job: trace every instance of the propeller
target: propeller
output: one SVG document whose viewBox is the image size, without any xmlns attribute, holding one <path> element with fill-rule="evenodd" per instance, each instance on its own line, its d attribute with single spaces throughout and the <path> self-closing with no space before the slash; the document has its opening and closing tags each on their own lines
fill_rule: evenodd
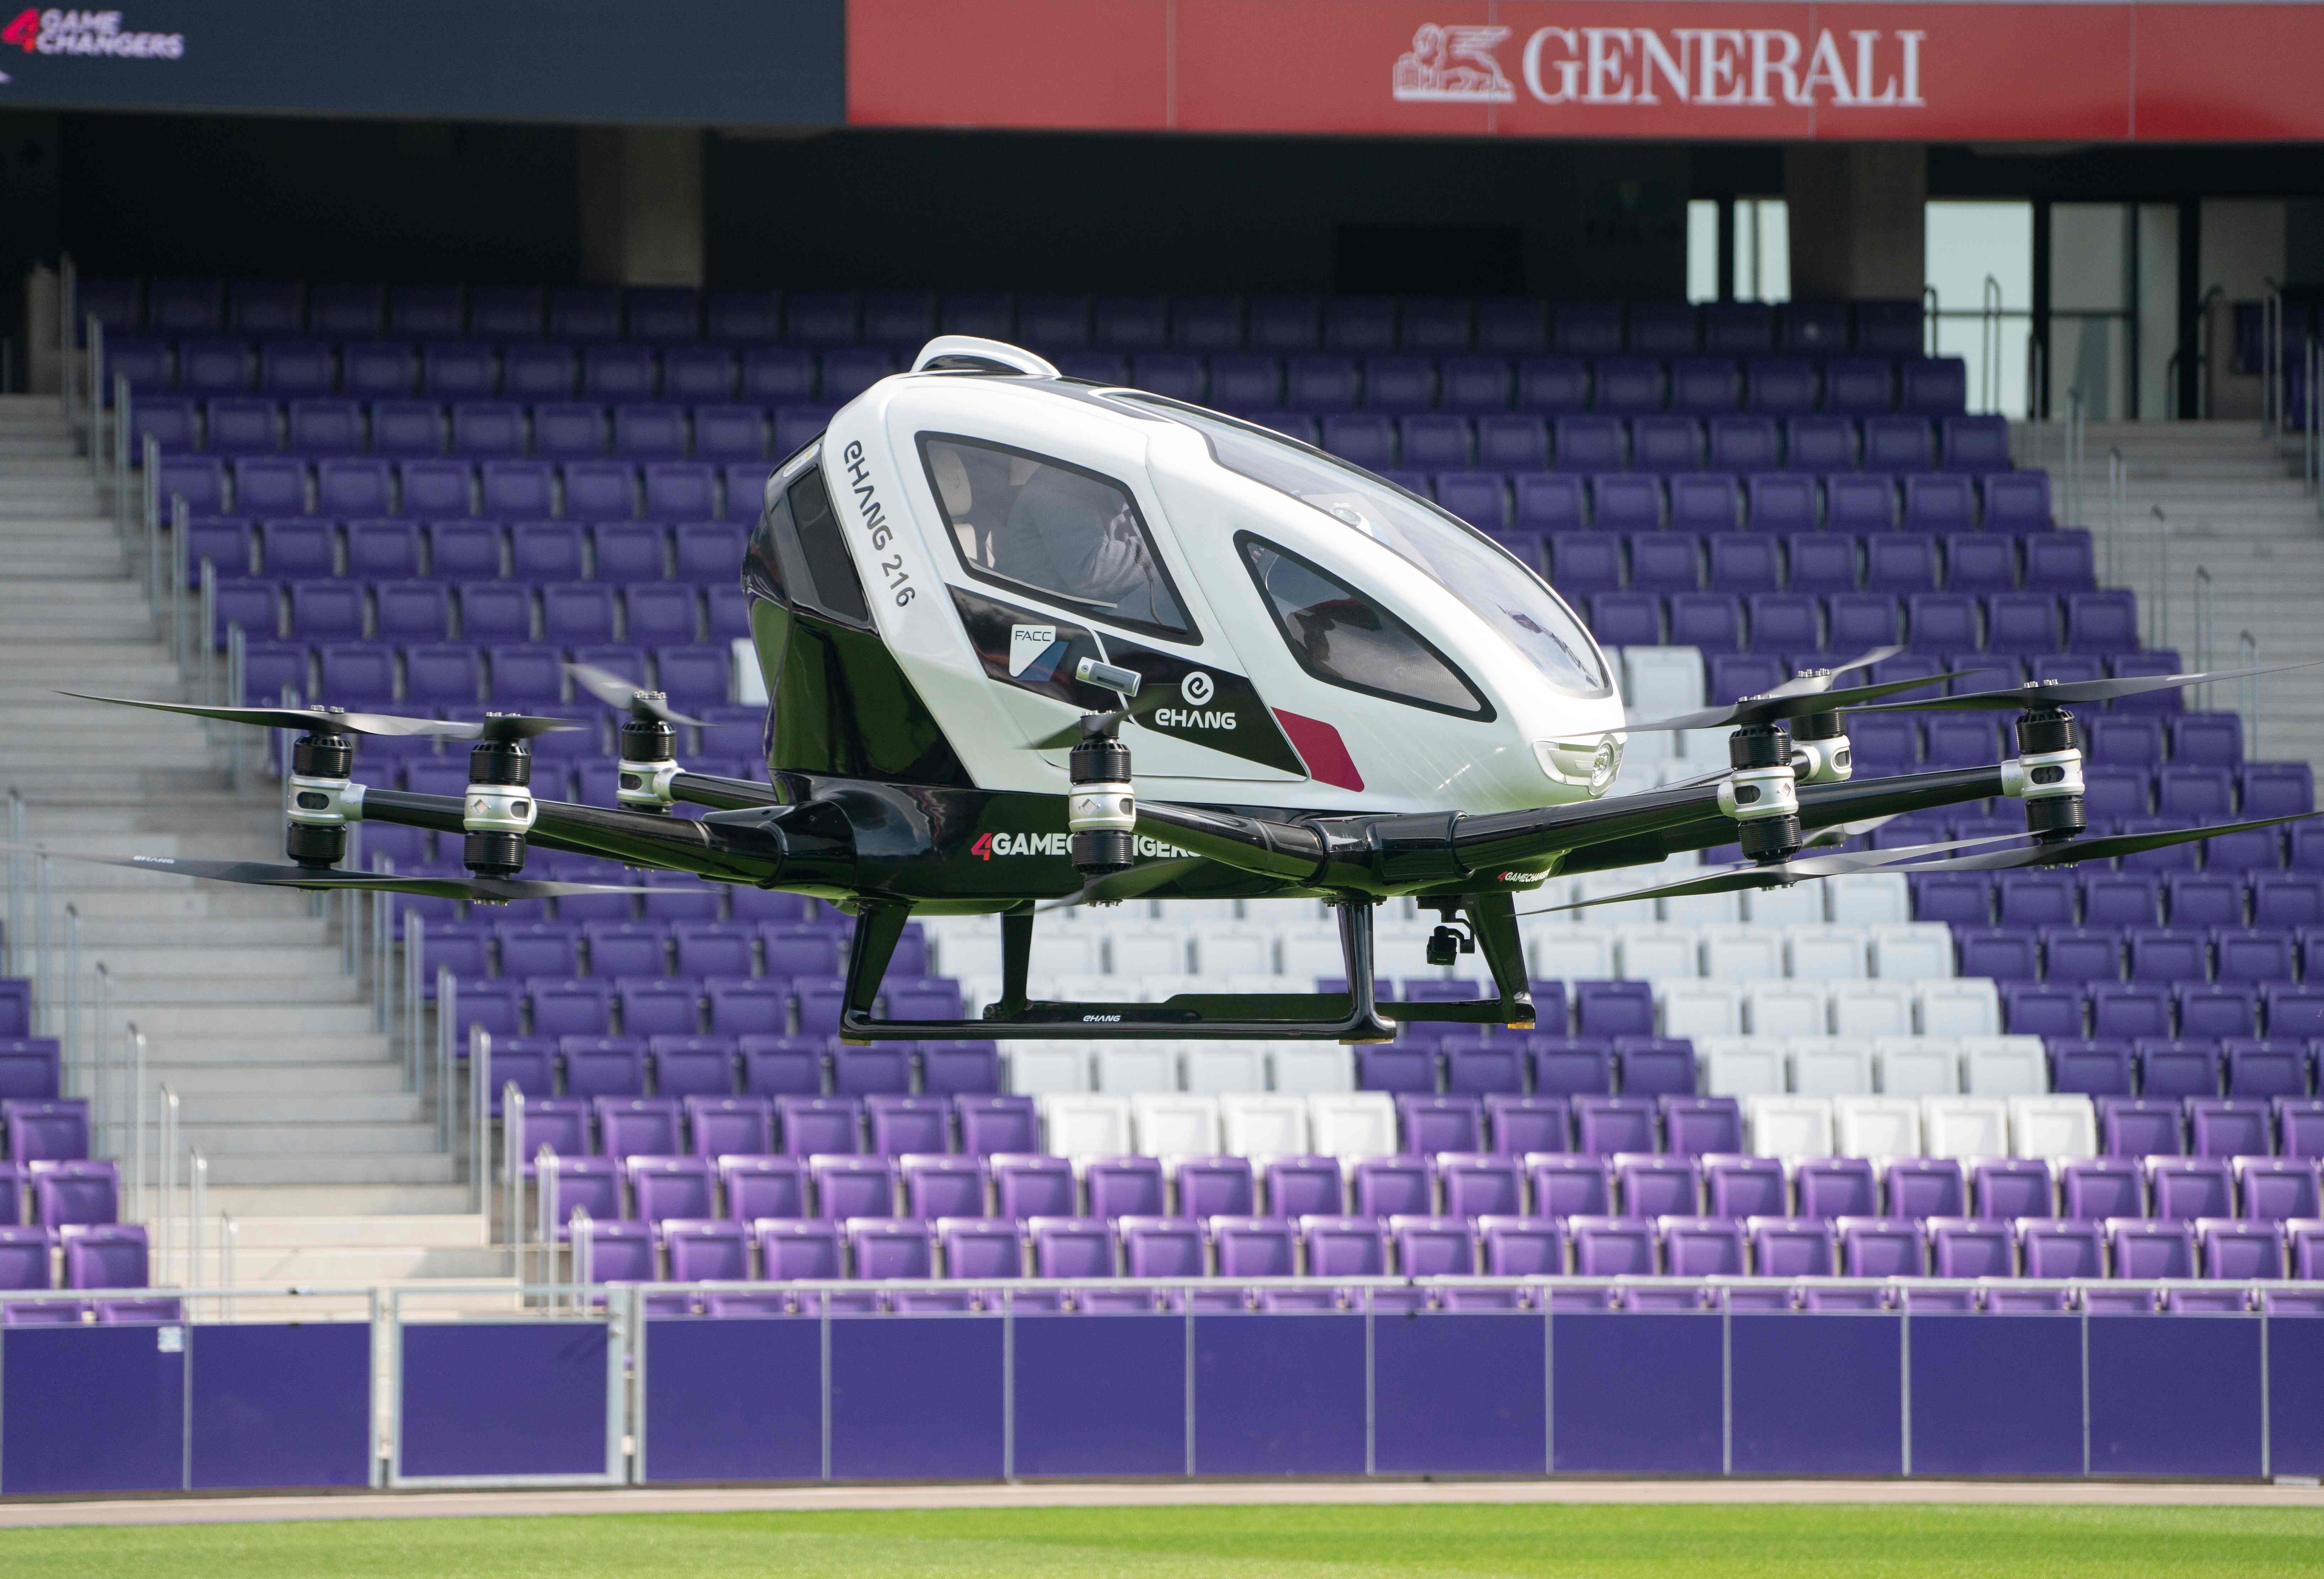
<svg viewBox="0 0 2324 1579">
<path fill-rule="evenodd" d="M 60 691 L 75 698 L 273 728 L 388 737 L 431 735 L 457 739 L 523 739 L 579 726 L 570 721 L 518 715 L 495 715 L 479 722 L 419 719 L 317 707 L 234 706 L 179 704 Z"/>
<path fill-rule="evenodd" d="M 58 859 L 250 885 L 310 890 L 346 889 L 384 891 L 495 903 L 584 894 L 648 891 L 637 887 L 524 879 L 383 874 L 309 868 L 272 863 L 143 855 L 119 857 L 60 854 L 44 851 Z M 29 846 L 0 845 L 6 849 L 30 850 Z"/>
<path fill-rule="evenodd" d="M 679 713 L 669 706 L 661 693 L 645 691 L 623 677 L 599 667 L 581 662 L 569 662 L 565 666 L 578 686 L 609 706 L 626 709 L 634 718 L 659 720 L 671 725 L 698 725 L 702 721 Z"/>
<path fill-rule="evenodd" d="M 1899 693 L 1959 678 L 1958 670 L 1866 686 L 1834 688 L 1832 679 L 1844 670 L 1860 668 L 1894 655 L 1900 649 L 1886 647 L 1847 662 L 1826 674 L 1798 676 L 1768 692 L 1691 713 L 1642 723 L 1628 723 L 1617 729 L 1580 732 L 1562 738 L 1584 739 L 1609 734 L 1709 729 L 1764 725 L 1863 706 Z"/>
<path fill-rule="evenodd" d="M 1876 871 L 1974 845 L 1994 844 L 2022 836 L 2009 835 L 1876 850 L 1831 853 L 1766 863 L 1746 862 L 1704 869 L 1684 880 L 1520 913 L 1540 915 L 1646 899 L 1687 897 L 1787 886 L 1794 882 Z"/>
<path fill-rule="evenodd" d="M 2061 866 L 2091 860 L 2116 858 L 2236 833 L 2274 826 L 2323 814 L 2310 811 L 2205 827 L 2163 830 L 2150 833 L 2099 836 L 1939 859 L 1914 868 L 1917 872 L 1994 871 L 2038 866 Z"/>
<path fill-rule="evenodd" d="M 2226 670 L 2080 681 L 2044 681 L 2000 689 L 1914 701 L 1887 703 L 1863 709 L 1875 712 L 1959 709 L 2016 711 L 2033 707 L 2085 705 L 2209 682 L 2218 682 L 2319 666 L 2320 660 Z"/>
</svg>

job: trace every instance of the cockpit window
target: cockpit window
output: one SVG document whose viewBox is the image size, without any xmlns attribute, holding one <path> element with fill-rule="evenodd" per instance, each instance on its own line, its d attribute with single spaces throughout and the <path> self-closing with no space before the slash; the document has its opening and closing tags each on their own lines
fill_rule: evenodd
<svg viewBox="0 0 2324 1579">
<path fill-rule="evenodd" d="M 1160 411 L 1203 433 L 1221 466 L 1303 501 L 1400 555 L 1471 609 L 1562 692 L 1579 697 L 1603 697 L 1611 690 L 1602 657 L 1578 619 L 1540 577 L 1492 540 L 1434 504 L 1383 479 L 1267 430 L 1159 397 L 1124 392 L 1115 398 Z"/>
<path fill-rule="evenodd" d="M 1130 493 L 1111 479 L 1067 464 L 995 444 L 950 436 L 922 434 L 918 440 L 928 478 L 964 568 L 982 580 L 1037 593 L 1046 599 L 1130 629 L 1188 639 L 1194 630 Z"/>
<path fill-rule="evenodd" d="M 818 467 L 808 467 L 784 490 L 770 490 L 745 559 L 745 584 L 777 600 L 801 605 L 856 626 L 868 628 L 872 623 L 862 589 Z"/>
<path fill-rule="evenodd" d="M 1376 602 L 1331 574 L 1275 545 L 1244 532 L 1236 542 L 1285 640 L 1305 669 L 1320 679 L 1352 689 L 1463 716 L 1489 720 L 1493 711 L 1451 663 L 1407 625 Z"/>
</svg>

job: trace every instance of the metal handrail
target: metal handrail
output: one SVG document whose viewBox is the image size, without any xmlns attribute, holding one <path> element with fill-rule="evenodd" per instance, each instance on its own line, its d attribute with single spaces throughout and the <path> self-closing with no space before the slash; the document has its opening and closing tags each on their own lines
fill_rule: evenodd
<svg viewBox="0 0 2324 1579">
<path fill-rule="evenodd" d="M 129 1105 L 131 1140 L 128 1150 L 131 1170 L 131 1196 L 143 1211 L 147 1181 L 146 1150 L 143 1141 L 146 1122 L 147 1041 L 144 1034 L 133 1020 L 124 1029 L 130 1057 L 131 1100 Z"/>
<path fill-rule="evenodd" d="M 2263 319 L 2262 374 L 2263 377 L 2262 432 L 2272 447 L 2276 443 L 2282 422 L 2282 361 L 2280 342 L 2282 319 L 2282 300 L 2280 289 L 2273 280 L 2268 280 L 2268 291 L 2262 303 Z"/>
<path fill-rule="evenodd" d="M 2151 651 L 2168 647 L 2169 620 L 2168 589 L 2172 524 L 2159 503 L 2150 507 L 2150 512 L 2158 523 L 2157 558 L 2153 571 L 2154 599 L 2150 616 L 2151 630 L 2147 645 Z"/>
<path fill-rule="evenodd" d="M 160 1111 L 155 1143 L 154 1175 L 157 1198 L 150 1203 L 141 1203 L 141 1210 L 151 1210 L 159 1238 L 158 1256 L 161 1264 L 167 1264 L 172 1245 L 177 1198 L 177 1143 L 180 1113 L 180 1097 L 166 1082 L 159 1087 Z"/>
<path fill-rule="evenodd" d="M 2003 291 L 1997 276 L 1986 274 L 1981 290 L 1979 330 L 1980 366 L 1980 392 L 1985 411 L 1997 414 L 2000 409 Z"/>
<path fill-rule="evenodd" d="M 440 966 L 437 974 L 436 1046 L 436 1103 L 438 1111 L 438 1149 L 447 1153 L 452 1150 L 452 1074 L 454 1059 L 453 1042 L 456 1022 L 457 986 L 449 965 Z"/>
<path fill-rule="evenodd" d="M 1925 354 L 1931 357 L 1941 354 L 1940 327 L 1942 312 L 1939 292 L 1933 283 L 1924 283 L 1922 294 L 1924 317 L 1924 336 Z"/>
<path fill-rule="evenodd" d="M 2199 565 L 2194 572 L 2194 667 L 2200 672 L 2210 672 L 2215 667 L 2215 582 L 2207 567 Z M 2200 688 L 2200 707 L 2209 711 L 2213 705 L 2216 682 L 2209 682 Z"/>
<path fill-rule="evenodd" d="M 492 1046 L 491 1035 L 483 1026 L 471 1027 L 470 1048 L 469 1159 L 472 1200 L 475 1213 L 487 1214 L 490 1207 L 491 1115 L 490 1112 Z"/>
<path fill-rule="evenodd" d="M 29 974 L 24 966 L 27 949 L 24 925 L 24 916 L 27 861 L 23 851 L 25 809 L 20 788 L 12 784 L 7 790 L 8 873 L 6 933 L 0 940 L 0 949 L 7 963 L 7 974 L 22 978 Z"/>
<path fill-rule="evenodd" d="M 2081 506 L 2081 473 L 2084 463 L 2084 403 L 2081 390 L 2077 386 L 2069 390 L 2066 441 L 2066 475 L 2067 478 L 2066 524 L 2074 527 L 2083 527 Z"/>
<path fill-rule="evenodd" d="M 2245 760 L 2253 761 L 2259 757 L 2261 738 L 2258 676 L 2247 675 L 2238 681 L 2239 706 L 2245 720 Z M 2238 668 L 2256 668 L 2260 662 L 2261 644 L 2254 633 L 2246 629 L 2238 634 Z"/>
<path fill-rule="evenodd" d="M 65 992 L 63 997 L 63 1086 L 69 1094 L 79 1082 L 76 1079 L 81 1061 L 80 966 L 81 945 L 79 912 L 77 904 L 69 901 L 64 908 Z"/>
<path fill-rule="evenodd" d="M 511 1275 L 521 1280 L 525 1273 L 524 1259 L 529 1248 L 522 1209 L 525 1116 L 525 1096 L 513 1080 L 504 1083 L 503 1095 L 502 1171 L 503 1188 L 503 1230 L 507 1235 L 511 1257 Z"/>
</svg>

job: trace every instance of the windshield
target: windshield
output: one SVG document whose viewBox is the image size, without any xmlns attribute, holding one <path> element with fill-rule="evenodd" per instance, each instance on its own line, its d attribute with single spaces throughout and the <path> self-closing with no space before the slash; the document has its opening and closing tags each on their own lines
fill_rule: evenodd
<svg viewBox="0 0 2324 1579">
<path fill-rule="evenodd" d="M 1218 463 L 1232 471 L 1299 499 L 1388 548 L 1425 573 L 1482 618 L 1560 690 L 1579 697 L 1602 697 L 1611 690 L 1601 657 L 1580 622 L 1540 577 L 1490 540 L 1440 509 L 1384 480 L 1272 433 L 1167 400 L 1124 391 L 1118 398 L 1161 410 L 1204 435 Z"/>
</svg>

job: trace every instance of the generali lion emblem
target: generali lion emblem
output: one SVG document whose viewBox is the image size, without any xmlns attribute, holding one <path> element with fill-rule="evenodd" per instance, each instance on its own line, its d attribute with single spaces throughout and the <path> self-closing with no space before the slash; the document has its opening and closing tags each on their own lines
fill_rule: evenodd
<svg viewBox="0 0 2324 1579">
<path fill-rule="evenodd" d="M 1392 78 L 1394 98 L 1407 102 L 1513 102 L 1514 90 L 1493 51 L 1511 32 L 1506 26 L 1426 24 L 1416 31 L 1412 50 L 1397 60 Z"/>
</svg>

